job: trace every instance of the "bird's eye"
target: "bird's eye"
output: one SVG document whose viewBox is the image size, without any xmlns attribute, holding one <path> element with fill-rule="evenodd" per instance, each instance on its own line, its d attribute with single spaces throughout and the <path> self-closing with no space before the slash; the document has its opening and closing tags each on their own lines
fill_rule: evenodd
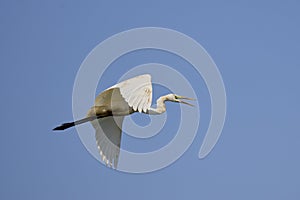
<svg viewBox="0 0 300 200">
<path fill-rule="evenodd" d="M 174 95 L 175 99 L 176 99 L 179 97 L 175 96 Z"/>
</svg>

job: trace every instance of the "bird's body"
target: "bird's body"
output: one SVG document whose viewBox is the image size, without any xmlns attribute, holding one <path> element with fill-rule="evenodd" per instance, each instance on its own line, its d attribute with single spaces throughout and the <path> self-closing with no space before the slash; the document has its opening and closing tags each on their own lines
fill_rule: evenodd
<svg viewBox="0 0 300 200">
<path fill-rule="evenodd" d="M 145 74 L 121 82 L 107 89 L 98 95 L 95 100 L 94 106 L 91 107 L 88 112 L 86 118 L 73 122 L 63 124 L 53 129 L 54 130 L 61 130 L 90 121 L 95 129 L 96 131 L 96 142 L 102 159 L 108 166 L 116 168 L 118 163 L 118 159 L 120 150 L 120 146 L 122 129 L 122 123 L 125 116 L 137 112 L 148 114 L 160 114 L 166 111 L 165 101 L 170 101 L 188 104 L 190 104 L 180 100 L 181 99 L 186 99 L 193 100 L 190 98 L 184 97 L 173 94 L 169 94 L 161 97 L 156 101 L 157 108 L 151 108 L 152 98 L 152 92 L 151 75 Z"/>
</svg>

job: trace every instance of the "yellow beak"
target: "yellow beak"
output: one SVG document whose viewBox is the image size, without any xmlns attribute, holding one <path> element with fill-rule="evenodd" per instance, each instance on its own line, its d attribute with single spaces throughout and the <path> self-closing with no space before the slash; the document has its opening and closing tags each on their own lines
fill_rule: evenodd
<svg viewBox="0 0 300 200">
<path fill-rule="evenodd" d="M 197 99 L 182 96 L 177 96 L 178 102 L 181 103 L 191 106 L 192 106 L 194 107 L 195 106 L 187 102 L 181 100 L 179 99 L 191 100 L 195 100 Z"/>
</svg>

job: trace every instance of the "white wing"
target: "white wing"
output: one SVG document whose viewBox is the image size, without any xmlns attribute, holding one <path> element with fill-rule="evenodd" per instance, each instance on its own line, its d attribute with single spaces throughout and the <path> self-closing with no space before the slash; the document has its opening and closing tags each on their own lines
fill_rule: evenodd
<svg viewBox="0 0 300 200">
<path fill-rule="evenodd" d="M 119 110 L 123 113 L 130 114 L 130 109 L 127 108 L 132 107 L 133 111 L 146 112 L 150 108 L 152 101 L 152 91 L 151 76 L 148 74 L 144 74 L 124 81 L 117 84 L 109 88 L 97 96 L 95 102 L 95 106 L 105 106 L 110 109 L 111 109 L 113 113 L 117 113 Z M 125 116 L 110 116 L 108 117 L 100 118 L 91 122 L 96 131 L 96 140 L 97 144 L 100 154 L 101 158 L 108 166 L 112 167 L 117 168 L 118 161 L 120 150 L 120 146 L 122 130 L 122 123 Z"/>
<path fill-rule="evenodd" d="M 111 117 L 100 118 L 91 122 L 96 131 L 96 140 L 98 149 L 100 153 L 101 158 L 105 164 L 109 166 L 110 167 L 114 166 L 115 170 L 117 168 L 119 155 L 120 151 L 120 144 L 121 140 L 122 128 L 123 116 L 119 116 L 117 117 L 109 116 Z"/>
<path fill-rule="evenodd" d="M 148 73 L 143 75 L 137 76 L 119 83 L 109 88 L 109 89 L 114 88 L 119 88 L 122 96 L 128 104 L 129 106 L 133 108 L 134 111 L 145 112 L 150 108 L 152 101 L 152 90 L 151 77 Z"/>
</svg>

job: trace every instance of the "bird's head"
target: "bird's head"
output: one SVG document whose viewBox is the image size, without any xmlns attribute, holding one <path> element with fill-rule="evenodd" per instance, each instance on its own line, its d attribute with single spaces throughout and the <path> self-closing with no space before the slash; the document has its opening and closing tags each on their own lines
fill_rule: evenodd
<svg viewBox="0 0 300 200">
<path fill-rule="evenodd" d="M 182 100 L 182 99 L 187 100 L 195 100 L 197 99 L 187 97 L 181 96 L 174 94 L 170 94 L 166 95 L 167 98 L 165 99 L 173 102 L 174 102 L 186 104 L 190 106 L 195 106 L 187 102 L 183 101 Z"/>
</svg>

